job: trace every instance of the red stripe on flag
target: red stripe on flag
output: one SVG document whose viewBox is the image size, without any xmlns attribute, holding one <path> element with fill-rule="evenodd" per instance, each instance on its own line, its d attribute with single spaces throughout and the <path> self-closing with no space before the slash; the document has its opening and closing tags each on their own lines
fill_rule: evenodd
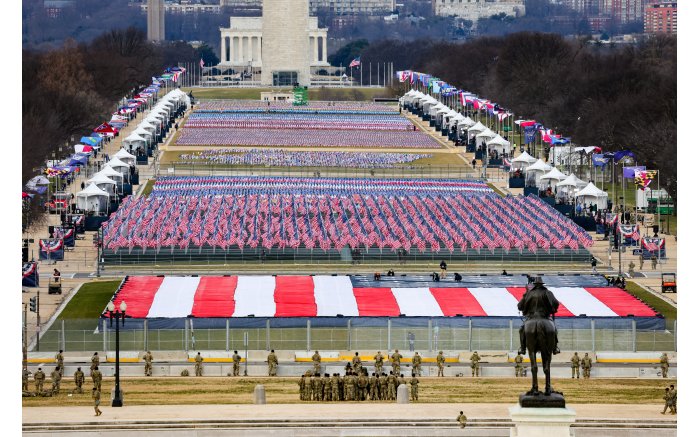
<svg viewBox="0 0 700 437">
<path fill-rule="evenodd" d="M 389 316 L 398 316 L 400 312 L 399 306 L 390 288 L 353 288 L 353 292 L 358 306 L 359 316 L 378 316 L 382 317 Z"/>
<path fill-rule="evenodd" d="M 606 288 L 585 288 L 588 292 L 608 307 L 619 316 L 624 317 L 631 314 L 637 317 L 654 317 L 657 313 L 648 306 L 623 290 L 616 287 L 608 287 Z"/>
<path fill-rule="evenodd" d="M 507 287 L 508 292 L 516 298 L 516 300 L 520 301 L 525 292 L 526 288 L 524 287 Z M 575 315 L 568 310 L 562 302 L 560 302 L 558 310 L 555 316 L 558 317 L 572 317 Z"/>
<path fill-rule="evenodd" d="M 127 305 L 127 315 L 134 318 L 143 318 L 147 317 L 155 296 L 163 281 L 164 277 L 140 276 L 130 276 L 122 287 L 114 301 L 115 307 L 118 309 L 122 301 L 126 301 Z"/>
<path fill-rule="evenodd" d="M 193 317 L 230 317 L 234 314 L 235 306 L 234 295 L 237 284 L 237 277 L 211 277 L 205 276 L 201 278 L 195 294 L 192 310 Z"/>
<path fill-rule="evenodd" d="M 276 303 L 276 310 L 275 317 L 315 317 L 317 314 L 317 307 L 315 301 L 313 277 L 309 276 L 278 276 L 276 279 L 276 285 L 274 293 L 274 300 Z"/>
<path fill-rule="evenodd" d="M 483 309 L 476 298 L 471 294 L 467 288 L 429 288 L 432 294 L 443 312 L 444 316 L 455 316 L 458 314 L 465 316 L 487 316 L 487 314 Z"/>
</svg>

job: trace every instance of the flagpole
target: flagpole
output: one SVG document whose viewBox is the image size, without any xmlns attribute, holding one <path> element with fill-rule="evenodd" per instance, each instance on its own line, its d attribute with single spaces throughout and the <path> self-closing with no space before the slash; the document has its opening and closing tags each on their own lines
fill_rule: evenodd
<svg viewBox="0 0 700 437">
<path fill-rule="evenodd" d="M 370 61 L 369 65 L 370 69 L 369 67 L 369 85 L 371 88 L 372 71 L 371 65 L 372 65 Z"/>
<path fill-rule="evenodd" d="M 362 65 L 360 60 L 360 66 L 359 64 L 360 72 L 360 85 L 362 88 L 363 82 L 363 63 Z"/>
</svg>

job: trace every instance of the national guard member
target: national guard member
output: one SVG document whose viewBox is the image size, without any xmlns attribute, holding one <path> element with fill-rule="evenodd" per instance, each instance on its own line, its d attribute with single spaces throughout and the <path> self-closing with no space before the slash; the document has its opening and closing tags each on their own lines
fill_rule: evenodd
<svg viewBox="0 0 700 437">
<path fill-rule="evenodd" d="M 360 374 L 360 370 L 362 367 L 362 362 L 359 356 L 359 352 L 355 352 L 355 355 L 352 359 L 352 363 L 353 371 L 355 375 L 359 375 Z"/>
<path fill-rule="evenodd" d="M 663 379 L 668 377 L 669 362 L 668 359 L 666 352 L 661 355 L 660 361 Z"/>
<path fill-rule="evenodd" d="M 334 373 L 331 379 L 332 401 L 336 402 L 340 400 L 339 393 L 340 395 L 339 389 L 339 385 L 340 379 L 338 374 Z"/>
<path fill-rule="evenodd" d="M 338 374 L 338 379 L 339 387 L 338 385 L 339 396 L 339 400 L 341 401 L 345 400 L 345 377 L 339 373 Z"/>
<path fill-rule="evenodd" d="M 352 370 L 345 375 L 344 382 L 344 391 L 345 399 L 346 401 L 350 401 L 354 400 L 354 389 L 353 391 L 354 386 L 352 378 Z"/>
<path fill-rule="evenodd" d="M 398 387 L 403 384 L 407 386 L 406 381 L 403 374 L 400 374 L 400 375 L 397 381 L 397 393 L 398 391 Z"/>
<path fill-rule="evenodd" d="M 575 352 L 570 361 L 571 361 L 572 379 L 573 379 L 575 375 L 578 379 L 580 375 L 580 359 L 577 352 Z"/>
<path fill-rule="evenodd" d="M 59 350 L 59 352 L 55 357 L 58 368 L 59 366 L 59 371 L 61 375 L 62 376 L 63 376 L 64 370 L 64 363 L 63 350 Z"/>
<path fill-rule="evenodd" d="M 233 371 L 232 373 L 234 377 L 236 377 L 240 375 L 240 364 L 242 357 L 238 354 L 237 350 L 234 350 L 234 354 L 232 355 L 233 367 Z"/>
<path fill-rule="evenodd" d="M 411 400 L 414 401 L 418 401 L 418 384 L 419 382 L 417 378 L 416 379 L 416 374 L 412 374 L 412 377 L 410 381 L 411 389 Z"/>
<path fill-rule="evenodd" d="M 101 391 L 102 374 L 98 367 L 95 367 L 95 368 L 91 373 L 92 378 L 94 387 L 99 391 Z"/>
<path fill-rule="evenodd" d="M 25 368 L 23 369 L 22 370 L 22 390 L 23 392 L 27 392 L 29 391 L 28 387 L 29 381 L 29 376 L 32 374 Z"/>
<path fill-rule="evenodd" d="M 304 393 L 305 374 L 302 374 L 298 383 L 299 387 L 299 392 L 300 400 L 303 401 L 305 400 Z"/>
<path fill-rule="evenodd" d="M 308 370 L 303 377 L 304 383 L 304 396 L 303 400 L 308 401 L 312 401 L 313 399 L 312 382 L 313 378 L 312 377 L 312 373 Z"/>
<path fill-rule="evenodd" d="M 673 412 L 673 407 L 672 398 L 670 392 L 670 390 L 667 386 L 665 389 L 665 393 L 663 397 L 664 401 L 664 408 L 661 414 L 666 414 L 666 410 L 670 408 L 672 414 Z"/>
<path fill-rule="evenodd" d="M 326 401 L 331 401 L 332 399 L 332 386 L 330 377 L 331 376 L 327 373 L 324 374 L 323 383 L 323 391 L 324 389 L 323 400 Z"/>
<path fill-rule="evenodd" d="M 313 401 L 320 401 L 321 391 L 321 382 L 320 375 L 316 373 L 312 377 L 311 381 L 312 387 Z"/>
<path fill-rule="evenodd" d="M 39 369 L 34 373 L 34 377 L 36 393 L 38 394 L 43 392 L 43 384 L 45 379 L 45 375 L 41 368 L 37 368 Z"/>
<path fill-rule="evenodd" d="M 202 357 L 200 352 L 198 352 L 195 358 L 195 375 L 198 376 L 202 376 L 203 370 L 203 357 Z"/>
<path fill-rule="evenodd" d="M 77 393 L 81 394 L 83 393 L 82 386 L 85 380 L 85 378 L 84 374 L 81 369 L 81 367 L 78 367 L 78 368 L 74 374 L 74 378 L 75 386 L 76 386 L 73 391 L 73 393 Z"/>
<path fill-rule="evenodd" d="M 586 352 L 582 360 L 582 364 L 584 376 L 585 379 L 589 379 L 592 366 L 592 360 L 588 355 Z"/>
<path fill-rule="evenodd" d="M 60 385 L 62 377 L 61 378 L 60 367 L 56 366 L 55 370 L 51 372 L 52 384 L 52 395 L 56 395 L 59 394 L 60 390 Z"/>
<path fill-rule="evenodd" d="M 380 400 L 387 400 L 389 399 L 388 394 L 388 377 L 385 372 L 381 374 L 383 375 L 379 378 L 380 390 Z"/>
<path fill-rule="evenodd" d="M 376 373 L 373 373 L 371 377 L 369 382 L 370 386 L 370 399 L 374 401 L 379 400 L 379 380 Z"/>
<path fill-rule="evenodd" d="M 313 372 L 314 374 L 322 372 L 321 371 L 321 357 L 318 351 L 317 349 L 312 357 L 313 367 Z"/>
<path fill-rule="evenodd" d="M 481 358 L 479 357 L 477 350 L 476 352 L 475 350 L 470 359 L 471 361 L 472 376 L 474 377 L 474 376 L 478 377 L 479 375 L 479 362 Z"/>
<path fill-rule="evenodd" d="M 358 398 L 357 400 L 361 401 L 365 401 L 367 397 L 367 393 L 368 379 L 362 371 L 360 375 L 358 378 Z"/>
<path fill-rule="evenodd" d="M 421 374 L 421 369 L 422 359 L 417 351 L 412 359 L 413 373 L 420 376 Z"/>
<path fill-rule="evenodd" d="M 446 359 L 445 358 L 443 354 L 443 351 L 439 351 L 438 356 L 437 354 L 436 360 L 438 368 L 438 377 L 444 377 L 444 367 Z"/>
<path fill-rule="evenodd" d="M 271 376 L 276 376 L 278 364 L 278 360 L 274 350 L 271 350 L 271 351 L 267 358 L 268 370 L 268 375 Z"/>
<path fill-rule="evenodd" d="M 150 351 L 146 351 L 145 355 L 144 355 L 143 359 L 145 362 L 145 369 L 144 367 L 145 376 L 149 376 L 148 377 L 152 376 L 152 365 L 153 357 Z"/>
<path fill-rule="evenodd" d="M 395 349 L 395 352 L 391 357 L 393 372 L 394 376 L 395 375 L 399 374 L 400 370 L 400 360 L 404 357 L 399 353 L 398 349 Z"/>
<path fill-rule="evenodd" d="M 383 362 L 384 362 L 382 353 L 378 351 L 374 358 L 375 362 L 374 366 L 375 368 L 375 372 L 378 376 L 382 374 L 383 368 Z"/>
<path fill-rule="evenodd" d="M 397 378 L 393 371 L 389 373 L 388 380 L 387 394 L 388 400 L 396 400 L 397 386 Z"/>
<path fill-rule="evenodd" d="M 97 352 L 95 352 L 91 359 L 91 366 L 90 370 L 92 371 L 98 368 L 100 360 Z"/>
<path fill-rule="evenodd" d="M 98 416 L 102 414 L 101 410 L 99 408 L 100 403 L 101 395 L 100 391 L 95 387 L 93 387 L 92 392 L 92 397 L 94 400 L 94 404 L 95 416 Z"/>
<path fill-rule="evenodd" d="M 458 417 L 457 416 L 457 420 L 459 423 L 461 428 L 465 428 L 466 427 L 467 419 L 465 415 L 464 416 L 463 411 L 460 411 L 460 413 Z"/>
<path fill-rule="evenodd" d="M 671 404 L 672 402 L 671 409 L 671 414 L 676 414 L 677 412 L 677 392 L 673 384 L 670 387 L 669 394 L 671 398 Z"/>
<path fill-rule="evenodd" d="M 518 377 L 524 376 L 523 358 L 521 354 L 519 352 L 518 354 L 514 360 L 515 362 L 515 376 Z"/>
</svg>

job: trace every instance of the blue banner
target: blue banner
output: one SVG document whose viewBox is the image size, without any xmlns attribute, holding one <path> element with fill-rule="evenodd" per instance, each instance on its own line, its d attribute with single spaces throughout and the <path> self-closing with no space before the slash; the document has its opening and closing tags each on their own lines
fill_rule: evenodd
<svg viewBox="0 0 700 437">
<path fill-rule="evenodd" d="M 525 143 L 529 144 L 535 142 L 536 130 L 536 126 L 532 125 L 533 126 L 526 126 L 524 129 L 525 139 Z"/>
<path fill-rule="evenodd" d="M 592 156 L 593 164 L 594 166 L 599 167 L 603 167 L 609 162 L 609 158 L 602 154 L 593 154 Z"/>
</svg>

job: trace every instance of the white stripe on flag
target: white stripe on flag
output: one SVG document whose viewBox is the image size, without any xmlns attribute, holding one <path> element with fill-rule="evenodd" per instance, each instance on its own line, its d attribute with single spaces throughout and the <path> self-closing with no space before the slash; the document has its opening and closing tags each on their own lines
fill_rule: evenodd
<svg viewBox="0 0 700 437">
<path fill-rule="evenodd" d="M 489 316 L 518 316 L 519 312 L 517 308 L 518 301 L 504 288 L 470 288 L 468 289 L 477 300 L 485 312 Z"/>
<path fill-rule="evenodd" d="M 400 313 L 409 317 L 414 316 L 437 316 L 442 317 L 444 315 L 439 305 L 432 294 L 429 288 L 392 288 L 392 292 L 398 304 Z"/>
<path fill-rule="evenodd" d="M 346 316 L 359 316 L 359 312 L 356 300 L 354 296 L 352 283 L 349 277 L 345 276 L 313 276 L 315 301 L 317 306 L 317 316 L 327 316 L 334 317 L 339 314 Z"/>
<path fill-rule="evenodd" d="M 175 318 L 188 317 L 191 313 L 195 295 L 200 279 L 199 277 L 165 277 L 158 290 L 155 295 L 147 317 L 152 318 L 164 317 Z"/>
<path fill-rule="evenodd" d="M 572 288 L 548 287 L 552 292 L 560 303 L 564 305 L 567 309 L 577 317 L 581 314 L 585 314 L 590 317 L 602 316 L 611 317 L 619 316 L 603 303 L 583 288 L 578 287 Z"/>
<path fill-rule="evenodd" d="M 274 294 L 276 283 L 275 277 L 269 276 L 239 276 L 234 296 L 235 306 L 233 317 L 245 317 L 252 314 L 256 317 L 274 317 L 276 310 L 276 304 L 274 300 Z"/>
</svg>

